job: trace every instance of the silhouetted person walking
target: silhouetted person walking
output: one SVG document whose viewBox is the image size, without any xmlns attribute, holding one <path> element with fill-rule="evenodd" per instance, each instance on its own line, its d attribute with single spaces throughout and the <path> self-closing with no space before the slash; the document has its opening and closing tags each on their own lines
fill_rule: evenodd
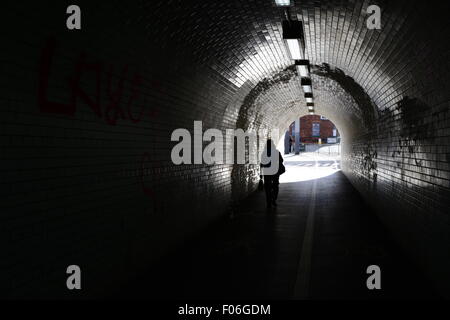
<svg viewBox="0 0 450 320">
<path fill-rule="evenodd" d="M 280 152 L 276 148 L 272 140 L 268 139 L 265 147 L 261 157 L 261 174 L 264 178 L 264 187 L 266 195 L 267 207 L 270 208 L 277 205 L 276 202 L 279 190 L 279 176 L 285 172 L 285 168 L 283 164 L 283 159 Z"/>
<path fill-rule="evenodd" d="M 291 151 L 291 147 L 292 141 L 291 136 L 289 132 L 290 131 L 286 131 L 284 139 L 284 154 L 289 154 Z"/>
</svg>

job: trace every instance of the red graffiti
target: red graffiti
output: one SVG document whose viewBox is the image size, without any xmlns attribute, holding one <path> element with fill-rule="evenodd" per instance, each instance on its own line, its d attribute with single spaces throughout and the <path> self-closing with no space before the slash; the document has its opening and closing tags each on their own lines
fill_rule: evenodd
<svg viewBox="0 0 450 320">
<path fill-rule="evenodd" d="M 139 123 L 146 115 L 151 118 L 158 116 L 158 111 L 154 109 L 146 108 L 143 103 L 138 103 L 139 98 L 142 97 L 140 89 L 143 88 L 144 82 L 143 77 L 137 72 L 131 75 L 131 80 L 127 79 L 129 71 L 128 65 L 124 67 L 115 86 L 113 86 L 113 68 L 111 65 L 106 71 L 103 64 L 99 62 L 88 62 L 85 54 L 80 54 L 74 66 L 74 72 L 68 77 L 67 82 L 70 92 L 70 100 L 66 103 L 61 103 L 50 101 L 48 97 L 48 92 L 49 80 L 51 75 L 52 65 L 57 45 L 55 39 L 50 39 L 43 50 L 40 62 L 39 71 L 38 96 L 38 104 L 41 112 L 50 113 L 62 114 L 70 116 L 74 116 L 77 110 L 77 102 L 82 101 L 87 104 L 96 115 L 100 118 L 104 118 L 106 122 L 111 125 L 116 125 L 118 120 L 129 120 L 134 123 Z M 96 79 L 95 88 L 95 93 L 92 97 L 82 89 L 80 84 L 82 76 L 88 74 L 94 74 Z M 161 89 L 160 82 L 153 80 L 149 80 L 150 86 L 157 89 Z M 130 90 L 130 98 L 124 101 L 126 82 Z M 105 92 L 106 100 L 102 105 L 102 88 L 106 85 Z M 106 84 L 103 81 L 106 75 Z M 144 110 L 149 109 L 147 113 Z"/>
<path fill-rule="evenodd" d="M 38 104 L 41 112 L 74 116 L 77 110 L 77 105 L 80 101 L 85 103 L 99 118 L 104 119 L 108 125 L 116 125 L 118 121 L 130 121 L 137 124 L 146 116 L 150 118 L 158 116 L 158 111 L 153 108 L 149 108 L 139 99 L 143 98 L 142 90 L 146 82 L 139 73 L 130 74 L 128 65 L 123 67 L 116 81 L 114 75 L 114 67 L 110 65 L 106 68 L 102 62 L 90 62 L 84 53 L 80 53 L 73 66 L 73 72 L 67 76 L 66 82 L 70 95 L 68 102 L 64 103 L 54 102 L 49 99 L 49 82 L 51 78 L 53 62 L 57 46 L 55 39 L 49 39 L 43 49 L 39 67 L 38 98 Z M 144 167 L 150 160 L 150 154 L 144 153 L 140 160 L 138 179 L 144 193 L 148 196 L 154 197 L 153 190 L 145 183 L 145 177 L 150 175 L 149 168 Z M 82 88 L 81 83 L 82 78 L 88 76 L 94 76 L 94 93 L 89 94 Z M 149 86 L 157 90 L 161 90 L 161 84 L 155 80 L 147 80 Z"/>
<path fill-rule="evenodd" d="M 132 92 L 128 102 L 127 107 L 128 116 L 132 122 L 137 123 L 139 122 L 143 115 L 144 111 L 144 107 L 141 103 L 141 105 L 140 111 L 138 117 L 134 118 L 132 113 L 132 109 L 133 101 L 137 100 L 140 96 L 140 92 L 135 88 L 138 87 L 142 84 L 142 77 L 138 75 L 135 75 L 132 80 Z"/>
<path fill-rule="evenodd" d="M 102 112 L 101 108 L 100 99 L 101 79 L 102 67 L 100 63 L 92 63 L 90 64 L 86 62 L 86 58 L 84 54 L 81 54 L 78 61 L 76 65 L 75 72 L 73 76 L 69 78 L 69 83 L 72 90 L 73 102 L 74 113 L 76 109 L 76 99 L 77 97 L 84 101 L 94 112 L 98 117 L 102 118 Z M 80 85 L 80 81 L 82 74 L 87 71 L 95 72 L 96 78 L 96 90 L 95 99 L 93 99 L 86 93 L 81 89 Z"/>
<path fill-rule="evenodd" d="M 112 68 L 109 69 L 108 73 L 107 90 L 107 94 L 109 98 L 110 103 L 107 105 L 105 113 L 106 119 L 107 122 L 112 125 L 115 125 L 119 115 L 121 119 L 125 119 L 124 113 L 120 106 L 121 98 L 122 100 L 124 82 L 124 78 L 128 69 L 127 65 L 122 72 L 122 75 L 115 91 L 112 91 Z"/>
<path fill-rule="evenodd" d="M 69 115 L 73 115 L 76 110 L 76 99 L 75 92 L 72 90 L 71 98 L 69 104 L 64 104 L 48 101 L 47 96 L 48 84 L 49 80 L 52 62 L 56 46 L 55 42 L 52 38 L 47 44 L 43 51 L 41 58 L 39 72 L 38 99 L 40 110 L 43 112 L 64 114 Z"/>
</svg>

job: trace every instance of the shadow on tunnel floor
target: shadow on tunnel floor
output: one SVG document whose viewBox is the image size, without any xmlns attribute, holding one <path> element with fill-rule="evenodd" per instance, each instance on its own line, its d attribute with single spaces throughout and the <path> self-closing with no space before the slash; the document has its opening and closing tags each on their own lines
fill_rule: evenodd
<svg viewBox="0 0 450 320">
<path fill-rule="evenodd" d="M 293 299 L 311 195 L 312 184 L 317 183 L 314 232 L 310 268 L 308 299 L 432 299 L 439 298 L 434 289 L 408 258 L 404 256 L 375 215 L 368 207 L 341 171 L 329 176 L 315 180 L 281 184 L 277 208 L 268 211 L 265 207 L 264 192 L 257 191 L 241 202 L 233 219 L 227 217 L 212 225 L 148 270 L 144 275 L 140 275 L 121 289 L 113 298 L 142 299 Z M 366 281 L 369 276 L 366 272 L 367 267 L 374 264 L 380 266 L 382 273 L 382 290 L 367 290 Z"/>
</svg>

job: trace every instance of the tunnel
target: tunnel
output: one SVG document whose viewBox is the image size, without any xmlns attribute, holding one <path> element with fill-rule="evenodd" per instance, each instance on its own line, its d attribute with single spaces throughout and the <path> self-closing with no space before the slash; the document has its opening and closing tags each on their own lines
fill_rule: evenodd
<svg viewBox="0 0 450 320">
<path fill-rule="evenodd" d="M 450 39 L 449 6 L 446 2 L 373 0 L 291 1 L 280 7 L 275 0 L 185 1 L 112 0 L 102 3 L 75 1 L 81 13 L 79 28 L 69 29 L 70 5 L 67 1 L 41 1 L 25 5 L 19 1 L 2 3 L 7 28 L 3 29 L 1 115 L 1 238 L 2 248 L 0 292 L 5 299 L 169 298 L 279 298 L 283 299 L 449 297 L 450 283 L 450 113 Z M 179 141 L 172 136 L 178 128 L 193 135 L 212 129 L 216 132 L 240 129 L 266 132 L 265 140 L 275 131 L 283 133 L 296 119 L 309 114 L 302 79 L 283 37 L 283 21 L 303 26 L 304 59 L 308 60 L 315 113 L 333 121 L 341 136 L 339 158 L 316 153 L 284 156 L 287 178 L 292 167 L 301 166 L 300 176 L 323 165 L 336 167 L 331 173 L 312 180 L 281 183 L 277 208 L 266 211 L 263 191 L 259 190 L 260 172 L 259 163 L 174 163 L 171 153 Z M 371 264 L 380 267 L 382 290 L 369 290 L 366 286 Z M 81 290 L 68 290 L 71 266 L 81 270 Z M 370 6 L 380 7 L 380 27 L 369 29 Z M 206 140 L 196 145 L 192 137 L 192 153 L 207 146 Z"/>
</svg>

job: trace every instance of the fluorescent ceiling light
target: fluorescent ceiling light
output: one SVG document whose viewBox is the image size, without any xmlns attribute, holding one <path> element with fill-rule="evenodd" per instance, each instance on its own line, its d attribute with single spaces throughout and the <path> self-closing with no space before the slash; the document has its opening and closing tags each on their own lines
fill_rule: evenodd
<svg viewBox="0 0 450 320">
<path fill-rule="evenodd" d="M 297 71 L 301 78 L 302 77 L 309 77 L 309 71 L 310 73 L 309 66 L 309 61 L 307 60 L 298 60 L 294 62 L 296 63 Z"/>
<path fill-rule="evenodd" d="M 298 73 L 300 76 L 301 77 L 308 77 L 309 75 L 309 71 L 307 67 L 307 66 L 302 65 L 298 65 L 297 68 Z"/>
<path fill-rule="evenodd" d="M 301 78 L 301 85 L 305 94 L 310 93 L 312 93 L 312 86 L 311 79 L 309 78 Z"/>
<path fill-rule="evenodd" d="M 307 93 L 312 93 L 312 89 L 310 85 L 305 85 L 307 86 L 302 86 L 304 92 Z"/>
<path fill-rule="evenodd" d="M 303 55 L 299 40 L 297 39 L 286 39 L 286 40 L 288 47 L 290 56 L 292 60 L 296 60 L 303 59 Z"/>
<path fill-rule="evenodd" d="M 310 115 L 314 115 L 314 111 L 310 111 L 309 113 Z"/>
<path fill-rule="evenodd" d="M 308 107 L 309 112 L 310 111 L 314 111 L 314 107 Z"/>
<path fill-rule="evenodd" d="M 290 6 L 290 0 L 275 0 L 276 5 L 279 6 Z"/>
<path fill-rule="evenodd" d="M 309 103 L 313 103 L 313 98 L 306 98 L 306 102 Z"/>
<path fill-rule="evenodd" d="M 284 20 L 282 24 L 283 32 L 283 39 L 286 43 L 287 48 L 289 52 L 290 58 L 294 60 L 300 60 L 304 59 L 304 47 L 303 26 L 302 22 L 297 20 L 291 21 Z"/>
</svg>

